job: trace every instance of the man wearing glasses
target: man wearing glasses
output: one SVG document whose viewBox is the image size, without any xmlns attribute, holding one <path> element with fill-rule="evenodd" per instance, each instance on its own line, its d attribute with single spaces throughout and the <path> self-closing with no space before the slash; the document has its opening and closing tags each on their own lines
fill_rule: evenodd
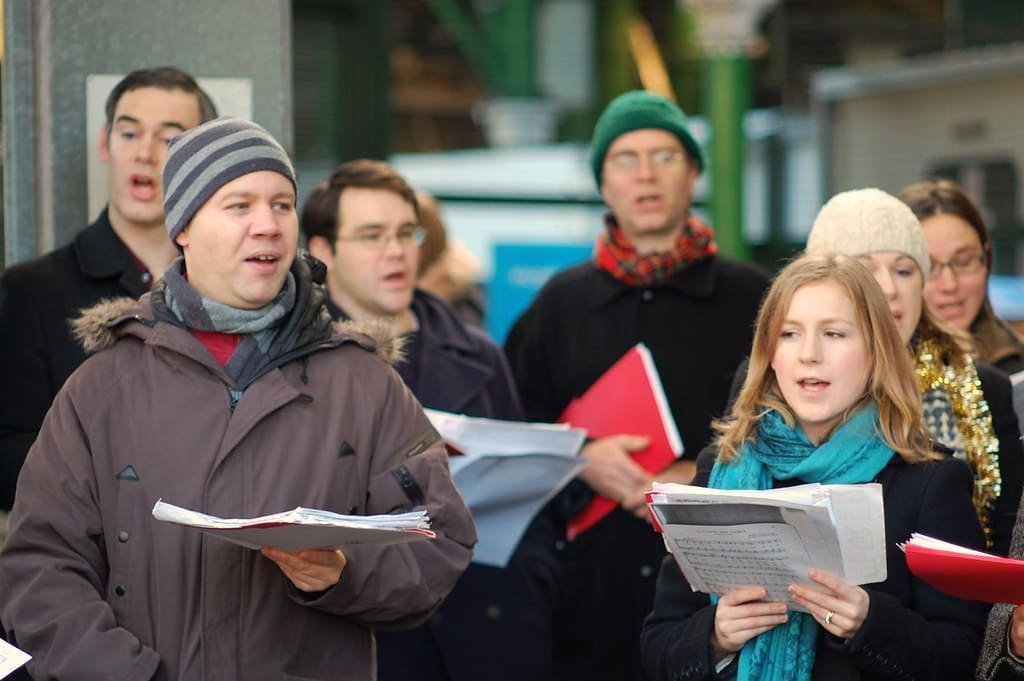
<svg viewBox="0 0 1024 681">
<path fill-rule="evenodd" d="M 600 116 L 593 134 L 591 163 L 595 181 L 609 210 L 591 260 L 557 274 L 513 327 L 505 346 L 529 420 L 553 421 L 609 367 L 639 341 L 645 343 L 652 352 L 685 447 L 684 457 L 662 471 L 647 472 L 630 457 L 649 443 L 644 432 L 630 432 L 591 441 L 581 453 L 590 460 L 581 473 L 573 497 L 571 488 L 561 497 L 565 516 L 572 516 L 595 492 L 619 504 L 616 510 L 568 544 L 563 554 L 567 570 L 566 595 L 555 651 L 558 678 L 627 681 L 641 678 L 638 641 L 642 621 L 651 609 L 658 567 L 665 555 L 663 540 L 650 528 L 644 495 L 654 481 L 690 482 L 696 456 L 712 437 L 711 420 L 725 411 L 731 375 L 751 346 L 753 321 L 768 278 L 748 265 L 718 257 L 712 229 L 690 212 L 694 186 L 703 166 L 703 155 L 689 129 L 686 116 L 673 102 L 649 92 L 633 91 L 614 99 Z"/>
<path fill-rule="evenodd" d="M 464 324 L 444 301 L 416 287 L 423 230 L 418 221 L 419 206 L 413 188 L 387 164 L 367 159 L 342 163 L 329 178 L 315 188 L 304 204 L 300 223 L 312 255 L 327 264 L 328 307 L 333 317 L 361 322 L 380 318 L 391 323 L 393 333 L 404 337 L 404 358 L 394 366 L 424 407 L 479 417 L 522 420 L 522 412 L 510 371 L 501 350 L 478 329 Z M 553 547 L 557 538 L 554 523 L 542 515 L 529 527 L 506 569 L 471 563 L 435 617 L 413 630 L 384 633 L 377 638 L 380 681 L 472 681 L 478 679 L 547 681 L 551 676 L 552 613 L 558 564 Z"/>
</svg>

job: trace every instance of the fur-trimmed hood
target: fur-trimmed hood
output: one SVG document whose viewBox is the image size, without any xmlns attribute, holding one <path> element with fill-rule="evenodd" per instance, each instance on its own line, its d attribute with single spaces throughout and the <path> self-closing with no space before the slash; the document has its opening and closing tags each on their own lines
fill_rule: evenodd
<svg viewBox="0 0 1024 681">
<path fill-rule="evenodd" d="M 73 336 L 89 355 L 113 346 L 119 338 L 130 334 L 145 338 L 156 323 L 149 302 L 149 293 L 137 301 L 127 297 L 105 299 L 90 307 L 82 309 L 78 317 L 71 320 L 70 324 Z M 345 321 L 335 323 L 335 337 L 341 342 L 353 342 L 374 353 L 388 364 L 395 365 L 404 359 L 404 339 L 395 333 L 392 325 L 387 320 L 367 320 L 363 321 Z"/>
</svg>

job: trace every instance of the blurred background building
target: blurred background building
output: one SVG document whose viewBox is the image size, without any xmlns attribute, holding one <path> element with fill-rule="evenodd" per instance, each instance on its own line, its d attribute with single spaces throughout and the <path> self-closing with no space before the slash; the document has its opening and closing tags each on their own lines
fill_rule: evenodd
<svg viewBox="0 0 1024 681">
<path fill-rule="evenodd" d="M 251 17 L 223 31 L 231 36 L 263 14 L 282 16 L 291 40 L 260 41 L 261 31 L 245 36 L 257 49 L 280 52 L 283 115 L 300 178 L 300 198 L 338 163 L 361 156 L 391 160 L 414 184 L 438 197 L 451 234 L 480 260 L 480 278 L 489 290 L 489 327 L 498 338 L 518 306 L 506 302 L 525 296 L 565 261 L 585 257 L 600 227 L 601 201 L 587 170 L 587 142 L 597 115 L 612 96 L 642 86 L 675 98 L 693 119 L 697 136 L 710 151 L 711 164 L 698 185 L 697 207 L 718 231 L 724 251 L 772 266 L 800 249 L 815 213 L 829 194 L 854 187 L 878 186 L 894 193 L 908 183 L 939 173 L 960 181 L 983 208 L 996 244 L 996 300 L 1007 317 L 1024 319 L 1024 291 L 1013 277 L 1024 272 L 1024 179 L 1024 115 L 1024 7 L 1017 0 L 275 0 L 252 4 Z M 175 62 L 199 76 L 253 78 L 258 99 L 264 77 L 212 49 L 160 54 L 158 62 Z M 54 26 L 74 0 L 4 0 L 7 52 L 27 20 Z M 6 262 L 28 258 L 42 241 L 11 240 L 5 230 Z M 96 0 L 89 11 L 169 12 L 160 6 L 140 10 L 126 0 Z M 76 200 L 67 205 L 77 227 L 92 217 Z M 179 0 L 193 10 L 192 23 L 204 20 L 206 2 Z M 8 53 L 2 60 L 6 80 L 20 56 Z M 24 65 L 13 73 L 38 84 L 40 76 Z M 148 62 L 133 61 L 104 72 L 124 72 Z M 11 125 L 11 102 L 5 101 L 4 124 Z M 150 40 L 143 31 L 118 40 Z M 13 86 L 5 80 L 4 97 L 10 100 Z M 67 240 L 58 229 L 50 241 Z"/>
</svg>

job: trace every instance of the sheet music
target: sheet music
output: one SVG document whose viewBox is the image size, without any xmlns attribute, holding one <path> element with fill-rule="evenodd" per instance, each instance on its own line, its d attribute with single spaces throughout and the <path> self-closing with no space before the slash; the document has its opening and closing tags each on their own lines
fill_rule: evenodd
<svg viewBox="0 0 1024 681">
<path fill-rule="evenodd" d="M 177 506 L 158 500 L 151 512 L 155 519 L 193 528 L 224 540 L 254 549 L 272 546 L 295 552 L 309 548 L 342 548 L 347 545 L 368 544 L 386 545 L 435 537 L 429 527 L 429 520 L 425 510 L 396 514 L 360 516 L 343 515 L 316 509 L 299 508 L 279 513 L 252 518 L 221 518 Z"/>
<path fill-rule="evenodd" d="M 680 485 L 657 485 L 649 497 L 667 546 L 692 587 L 698 591 L 720 594 L 740 586 L 761 585 L 768 589 L 768 599 L 787 602 L 792 609 L 802 609 L 789 599 L 787 586 L 793 582 L 814 586 L 807 575 L 812 567 L 829 572 L 854 585 L 885 580 L 886 571 L 881 492 L 880 485 L 810 485 L 761 491 L 717 490 Z"/>
<path fill-rule="evenodd" d="M 528 423 L 471 417 L 427 409 L 426 413 L 447 444 L 461 453 L 449 458 L 449 467 L 455 484 L 472 514 L 477 528 L 478 542 L 474 550 L 473 563 L 505 568 L 527 528 L 542 506 L 570 481 L 587 463 L 577 455 L 587 434 L 584 430 L 571 428 L 565 424 Z"/>
</svg>

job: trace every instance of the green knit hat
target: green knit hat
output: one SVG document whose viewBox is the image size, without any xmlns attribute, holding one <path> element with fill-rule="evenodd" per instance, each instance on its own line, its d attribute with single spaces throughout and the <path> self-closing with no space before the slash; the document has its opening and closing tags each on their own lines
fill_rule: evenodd
<svg viewBox="0 0 1024 681">
<path fill-rule="evenodd" d="M 704 166 L 703 153 L 689 130 L 687 116 L 677 105 L 662 96 L 647 91 L 635 90 L 620 95 L 610 102 L 597 121 L 592 139 L 591 156 L 591 166 L 596 183 L 601 186 L 603 163 L 609 146 L 621 135 L 635 130 L 651 128 L 666 130 L 676 135 L 689 155 L 696 161 L 699 172 Z"/>
</svg>

